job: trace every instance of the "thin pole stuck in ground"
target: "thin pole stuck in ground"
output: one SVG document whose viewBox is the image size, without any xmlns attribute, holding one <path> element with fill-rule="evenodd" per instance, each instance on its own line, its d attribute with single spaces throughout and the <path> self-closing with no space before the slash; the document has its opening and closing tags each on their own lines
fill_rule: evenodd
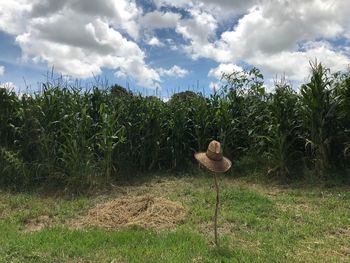
<svg viewBox="0 0 350 263">
<path fill-rule="evenodd" d="M 215 208 L 214 223 L 214 229 L 215 245 L 218 246 L 218 238 L 217 225 L 217 221 L 219 205 L 220 200 L 219 197 L 219 188 L 218 184 L 217 175 L 215 172 L 213 175 L 214 176 L 214 180 L 216 192 L 216 204 Z"/>
</svg>

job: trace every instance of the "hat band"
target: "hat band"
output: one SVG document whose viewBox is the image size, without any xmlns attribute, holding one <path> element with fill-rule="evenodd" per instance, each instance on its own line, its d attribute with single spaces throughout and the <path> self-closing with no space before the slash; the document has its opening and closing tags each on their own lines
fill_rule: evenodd
<svg viewBox="0 0 350 263">
<path fill-rule="evenodd" d="M 208 149 L 207 148 L 206 155 L 209 159 L 211 159 L 217 161 L 219 161 L 223 159 L 223 155 L 221 153 L 217 153 L 213 152 Z"/>
</svg>

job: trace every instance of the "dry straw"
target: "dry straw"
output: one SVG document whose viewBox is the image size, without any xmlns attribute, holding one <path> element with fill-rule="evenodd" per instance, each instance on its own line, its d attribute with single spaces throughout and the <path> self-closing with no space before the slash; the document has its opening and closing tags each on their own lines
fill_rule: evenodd
<svg viewBox="0 0 350 263">
<path fill-rule="evenodd" d="M 172 228 L 176 226 L 179 222 L 183 220 L 186 214 L 186 210 L 181 204 L 161 198 L 156 198 L 148 196 L 139 196 L 135 197 L 126 197 L 117 199 L 104 203 L 96 205 L 94 208 L 90 209 L 86 215 L 80 218 L 71 225 L 76 228 L 81 228 L 91 226 L 95 226 L 110 229 L 118 229 L 133 226 L 138 226 L 144 228 L 161 229 Z"/>
</svg>

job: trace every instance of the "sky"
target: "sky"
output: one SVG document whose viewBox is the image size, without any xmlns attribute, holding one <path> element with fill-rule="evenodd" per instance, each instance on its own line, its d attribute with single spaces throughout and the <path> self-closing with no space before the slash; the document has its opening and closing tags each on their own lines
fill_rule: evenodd
<svg viewBox="0 0 350 263">
<path fill-rule="evenodd" d="M 192 90 L 209 94 L 215 87 L 219 87 L 222 74 L 257 66 L 264 74 L 266 86 L 271 87 L 274 81 L 284 75 L 297 90 L 299 83 L 307 81 L 309 74 L 309 61 L 317 59 L 334 71 L 350 69 L 350 0 L 144 0 L 0 0 L 0 85 L 12 88 L 20 93 L 37 91 L 40 87 L 39 83 L 58 78 L 68 82 L 87 86 L 97 84 L 104 86 L 118 84 L 146 95 L 156 95 L 166 98 L 179 91 Z"/>
</svg>

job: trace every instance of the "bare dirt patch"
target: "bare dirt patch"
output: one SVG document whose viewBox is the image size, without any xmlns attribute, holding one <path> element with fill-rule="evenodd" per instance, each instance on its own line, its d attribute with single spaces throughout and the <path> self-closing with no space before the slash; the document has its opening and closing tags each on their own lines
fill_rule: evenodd
<svg viewBox="0 0 350 263">
<path fill-rule="evenodd" d="M 181 204 L 166 199 L 147 196 L 132 196 L 128 197 L 118 198 L 105 203 L 98 204 L 87 212 L 87 214 L 73 221 L 70 226 L 74 228 L 83 228 L 91 226 L 95 226 L 110 229 L 115 229 L 126 228 L 132 226 L 138 226 L 144 228 L 160 229 L 173 228 L 183 220 L 186 214 L 186 209 Z"/>
<path fill-rule="evenodd" d="M 291 212 L 299 214 L 302 213 L 313 213 L 317 212 L 316 208 L 311 205 L 312 204 L 304 203 L 297 203 L 289 204 L 281 203 L 277 203 L 276 205 L 280 211 L 285 212 Z"/>
<path fill-rule="evenodd" d="M 332 238 L 350 237 L 350 227 L 346 228 L 339 228 L 331 230 L 330 233 L 329 233 Z"/>
<path fill-rule="evenodd" d="M 28 233 L 42 230 L 44 228 L 50 225 L 52 220 L 51 220 L 49 216 L 45 215 L 43 215 L 33 219 L 29 219 L 24 225 L 22 231 L 26 233 Z"/>
</svg>

